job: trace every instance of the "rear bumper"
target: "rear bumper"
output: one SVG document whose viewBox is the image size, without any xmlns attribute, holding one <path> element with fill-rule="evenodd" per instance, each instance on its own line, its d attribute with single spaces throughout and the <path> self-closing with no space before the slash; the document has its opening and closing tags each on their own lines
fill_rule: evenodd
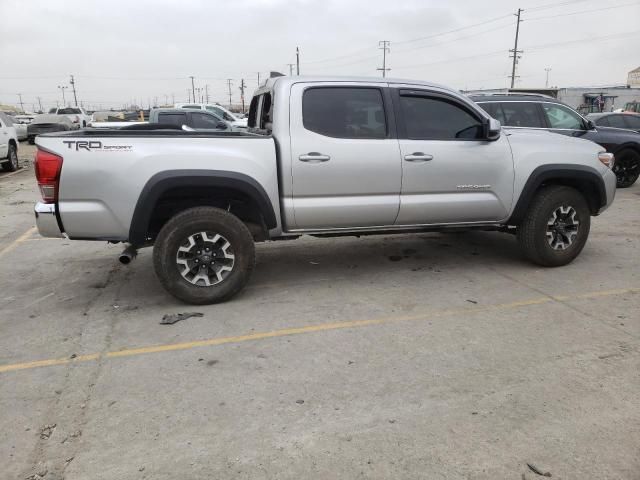
<svg viewBox="0 0 640 480">
<path fill-rule="evenodd" d="M 35 205 L 34 210 L 36 221 L 36 225 L 40 235 L 44 237 L 63 238 L 64 237 L 60 229 L 56 215 L 56 208 L 54 204 L 46 204 L 39 202 Z"/>
</svg>

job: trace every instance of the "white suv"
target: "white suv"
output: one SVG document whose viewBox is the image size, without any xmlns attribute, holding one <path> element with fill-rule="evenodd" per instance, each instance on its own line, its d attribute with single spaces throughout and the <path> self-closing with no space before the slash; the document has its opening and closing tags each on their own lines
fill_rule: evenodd
<svg viewBox="0 0 640 480">
<path fill-rule="evenodd" d="M 54 114 L 63 115 L 67 116 L 70 120 L 80 128 L 85 128 L 92 120 L 91 116 L 86 113 L 82 107 L 62 107 L 58 108 L 54 108 L 49 111 L 50 114 Z"/>
<path fill-rule="evenodd" d="M 174 107 L 177 108 L 204 110 L 210 111 L 219 116 L 229 123 L 234 127 L 247 128 L 247 119 L 238 117 L 238 116 L 221 105 L 215 104 L 191 103 L 176 103 Z"/>
<path fill-rule="evenodd" d="M 13 171 L 17 170 L 19 166 L 18 161 L 18 141 L 16 131 L 13 122 L 9 116 L 1 112 L 0 113 L 0 164 L 5 171 Z"/>
</svg>

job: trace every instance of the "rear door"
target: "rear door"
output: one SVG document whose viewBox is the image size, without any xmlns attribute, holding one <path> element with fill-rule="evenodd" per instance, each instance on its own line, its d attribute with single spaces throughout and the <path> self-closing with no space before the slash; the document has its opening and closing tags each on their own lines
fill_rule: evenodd
<svg viewBox="0 0 640 480">
<path fill-rule="evenodd" d="M 640 132 L 640 115 L 636 115 L 626 114 L 628 115 L 624 115 L 624 120 L 627 127 L 627 128 Z"/>
<path fill-rule="evenodd" d="M 505 135 L 494 141 L 484 140 L 484 119 L 479 113 L 455 97 L 441 93 L 418 89 L 398 89 L 394 95 L 397 106 L 398 131 L 402 160 L 402 182 L 400 211 L 395 224 L 399 225 L 497 222 L 505 218 L 510 210 L 513 197 L 514 170 L 510 147 Z"/>
<path fill-rule="evenodd" d="M 296 229 L 315 230 L 354 227 L 392 226 L 398 213 L 401 178 L 401 164 L 389 90 L 379 84 L 323 83 L 295 83 L 291 89 L 290 112 L 293 200 Z"/>
</svg>

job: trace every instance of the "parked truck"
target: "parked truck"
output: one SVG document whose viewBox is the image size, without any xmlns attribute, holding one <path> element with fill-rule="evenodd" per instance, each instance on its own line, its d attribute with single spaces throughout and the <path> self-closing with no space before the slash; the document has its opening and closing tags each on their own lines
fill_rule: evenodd
<svg viewBox="0 0 640 480">
<path fill-rule="evenodd" d="M 37 226 L 42 236 L 129 243 L 120 260 L 127 264 L 139 248 L 153 246 L 153 263 L 160 283 L 175 297 L 192 304 L 216 303 L 231 298 L 246 286 L 254 266 L 256 241 L 293 239 L 302 235 L 328 236 L 478 229 L 515 233 L 526 258 L 539 265 L 551 267 L 569 264 L 583 249 L 590 230 L 590 217 L 602 213 L 615 199 L 616 178 L 611 169 L 615 158 L 593 142 L 542 131 L 502 130 L 499 123 L 468 98 L 449 88 L 425 82 L 363 78 L 281 77 L 270 79 L 256 92 L 251 102 L 247 132 L 139 131 L 114 130 L 70 132 L 38 136 L 35 170 L 43 200 L 35 206 Z"/>
</svg>

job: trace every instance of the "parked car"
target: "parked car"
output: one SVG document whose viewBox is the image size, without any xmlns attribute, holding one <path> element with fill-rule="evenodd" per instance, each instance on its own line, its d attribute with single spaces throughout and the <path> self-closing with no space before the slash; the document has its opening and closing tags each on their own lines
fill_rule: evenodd
<svg viewBox="0 0 640 480">
<path fill-rule="evenodd" d="M 640 114 L 632 113 L 620 113 L 609 112 L 605 113 L 591 113 L 586 116 L 587 120 L 591 120 L 597 127 L 610 127 L 633 130 L 640 133 Z"/>
<path fill-rule="evenodd" d="M 5 171 L 14 171 L 19 168 L 18 151 L 18 140 L 13 121 L 10 116 L 0 111 L 0 164 Z"/>
<path fill-rule="evenodd" d="M 176 108 L 203 110 L 209 111 L 215 113 L 225 121 L 236 127 L 243 128 L 247 128 L 247 119 L 238 116 L 221 105 L 215 104 L 191 103 L 177 103 L 173 106 Z"/>
<path fill-rule="evenodd" d="M 18 123 L 27 125 L 32 122 L 32 121 L 35 117 L 35 115 L 29 114 L 17 114 L 19 115 L 14 115 L 12 118 L 14 119 L 14 123 Z"/>
<path fill-rule="evenodd" d="M 632 131 L 627 131 L 616 128 L 596 126 L 567 105 L 553 98 L 542 95 L 471 95 L 471 99 L 477 103 L 490 115 L 500 121 L 502 125 L 511 128 L 521 128 L 547 130 L 564 135 L 593 141 L 615 155 L 615 166 L 613 170 L 617 177 L 617 187 L 622 188 L 629 187 L 634 184 L 640 174 L 640 134 Z"/>
<path fill-rule="evenodd" d="M 602 213 L 614 200 L 616 179 L 611 170 L 613 156 L 595 143 L 542 131 L 513 130 L 504 136 L 499 123 L 461 93 L 435 84 L 406 80 L 282 76 L 268 80 L 256 93 L 251 102 L 248 132 L 202 132 L 165 129 L 156 131 L 88 130 L 41 136 L 37 138 L 36 175 L 43 197 L 35 207 L 37 227 L 43 236 L 106 241 L 131 243 L 121 254 L 122 263 L 130 262 L 139 247 L 154 245 L 154 267 L 161 284 L 178 299 L 195 304 L 215 303 L 231 298 L 247 284 L 255 263 L 255 241 L 292 239 L 302 235 L 332 236 L 470 229 L 493 230 L 515 233 L 526 258 L 539 265 L 550 267 L 568 264 L 582 251 L 590 231 L 590 217 Z"/>
<path fill-rule="evenodd" d="M 43 114 L 38 116 L 27 126 L 28 142 L 34 145 L 36 136 L 45 133 L 58 132 L 63 131 L 76 130 L 80 127 L 74 123 L 65 115 L 47 114 Z"/>
<path fill-rule="evenodd" d="M 17 116 L 10 115 L 9 117 L 12 122 L 15 129 L 18 140 L 21 141 L 27 139 L 27 123 L 23 123 Z"/>
<path fill-rule="evenodd" d="M 77 124 L 80 128 L 84 128 L 90 123 L 92 119 L 91 115 L 87 114 L 85 110 L 81 107 L 60 107 L 58 108 L 54 108 L 49 111 L 50 114 L 63 115 L 67 116 L 72 122 L 72 123 Z"/>
<path fill-rule="evenodd" d="M 191 111 L 180 108 L 167 109 L 163 108 L 158 108 L 150 110 L 149 123 L 154 124 L 172 125 L 180 127 L 185 125 L 196 130 L 233 130 L 232 125 L 223 120 L 219 114 L 206 110 Z"/>
</svg>

